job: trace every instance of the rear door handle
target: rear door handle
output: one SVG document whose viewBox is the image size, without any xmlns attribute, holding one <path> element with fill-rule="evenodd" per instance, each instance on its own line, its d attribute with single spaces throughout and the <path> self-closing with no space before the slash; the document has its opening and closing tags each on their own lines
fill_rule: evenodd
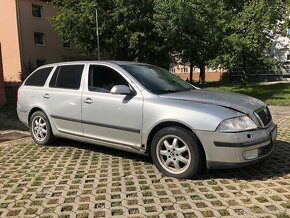
<svg viewBox="0 0 290 218">
<path fill-rule="evenodd" d="M 43 98 L 48 99 L 50 98 L 50 95 L 47 93 L 43 95 Z"/>
<path fill-rule="evenodd" d="M 93 102 L 94 101 L 90 98 L 88 98 L 83 101 L 88 104 L 92 104 Z"/>
</svg>

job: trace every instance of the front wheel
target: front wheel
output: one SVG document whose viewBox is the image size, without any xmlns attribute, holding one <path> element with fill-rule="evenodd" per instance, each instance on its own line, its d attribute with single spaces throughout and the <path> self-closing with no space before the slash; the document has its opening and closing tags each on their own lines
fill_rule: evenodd
<svg viewBox="0 0 290 218">
<path fill-rule="evenodd" d="M 37 111 L 33 113 L 30 119 L 30 130 L 33 140 L 38 144 L 45 145 L 51 143 L 54 139 L 54 138 L 49 121 L 46 115 L 41 111 Z"/>
<path fill-rule="evenodd" d="M 180 127 L 167 127 L 158 131 L 156 135 L 154 136 L 151 147 L 151 156 L 154 163 L 159 170 L 159 171 L 168 176 L 187 179 L 188 178 L 192 178 L 198 174 L 202 166 L 202 161 L 203 155 L 198 141 L 194 134 L 188 130 Z"/>
</svg>

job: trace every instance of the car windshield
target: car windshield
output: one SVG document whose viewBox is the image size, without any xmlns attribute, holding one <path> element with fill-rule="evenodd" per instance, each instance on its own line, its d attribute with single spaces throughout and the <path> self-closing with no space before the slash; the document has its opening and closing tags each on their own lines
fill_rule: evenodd
<svg viewBox="0 0 290 218">
<path fill-rule="evenodd" d="M 194 89 L 195 89 L 192 85 L 187 82 L 184 81 L 178 77 L 163 69 L 156 66 L 148 65 L 139 65 L 135 64 L 137 65 L 122 65 L 122 67 L 138 80 L 146 89 L 155 94 L 163 94 L 176 92 L 187 91 Z"/>
</svg>

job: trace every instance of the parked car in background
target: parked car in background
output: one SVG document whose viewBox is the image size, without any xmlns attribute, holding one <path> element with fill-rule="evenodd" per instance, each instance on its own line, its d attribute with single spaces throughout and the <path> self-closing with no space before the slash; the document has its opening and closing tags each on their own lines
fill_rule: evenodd
<svg viewBox="0 0 290 218">
<path fill-rule="evenodd" d="M 138 153 L 150 155 L 157 168 L 164 174 L 178 178 L 191 178 L 197 175 L 202 167 L 213 168 L 223 168 L 244 166 L 264 159 L 273 151 L 277 132 L 276 124 L 272 120 L 268 107 L 261 101 L 245 95 L 199 89 L 173 75 L 167 71 L 158 67 L 141 63 L 114 61 L 91 61 L 89 62 L 71 62 L 50 64 L 41 67 L 34 71 L 24 82 L 18 90 L 17 112 L 20 120 L 30 127 L 32 137 L 36 143 L 43 145 L 51 143 L 55 137 L 66 138 Z"/>
</svg>

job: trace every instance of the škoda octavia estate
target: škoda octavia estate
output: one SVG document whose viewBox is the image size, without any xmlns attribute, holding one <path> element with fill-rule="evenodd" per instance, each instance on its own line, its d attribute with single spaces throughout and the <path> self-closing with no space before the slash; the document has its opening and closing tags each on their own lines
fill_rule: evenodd
<svg viewBox="0 0 290 218">
<path fill-rule="evenodd" d="M 276 124 L 272 120 L 268 107 L 261 101 L 245 95 L 199 89 L 182 80 L 165 70 L 155 66 L 141 63 L 110 61 L 92 61 L 88 62 L 72 62 L 51 64 L 43 66 L 34 71 L 24 82 L 18 90 L 17 112 L 20 120 L 30 127 L 32 137 L 37 144 L 49 144 L 56 137 L 66 138 L 99 145 L 150 155 L 157 168 L 166 175 L 178 178 L 191 178 L 197 175 L 202 167 L 213 168 L 223 168 L 243 166 L 262 160 L 273 151 L 277 132 Z"/>
</svg>

